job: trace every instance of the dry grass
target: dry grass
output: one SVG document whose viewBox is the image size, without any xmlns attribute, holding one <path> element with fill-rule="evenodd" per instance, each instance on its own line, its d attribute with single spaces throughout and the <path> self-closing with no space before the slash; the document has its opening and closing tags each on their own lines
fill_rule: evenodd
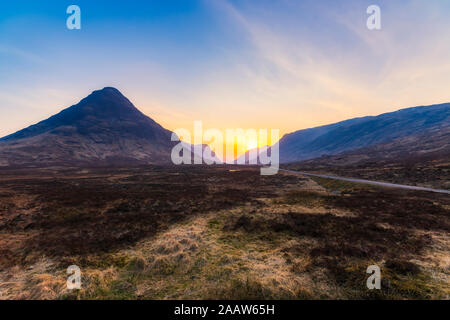
<svg viewBox="0 0 450 320">
<path fill-rule="evenodd" d="M 285 175 L 270 179 L 261 178 L 256 170 L 227 171 L 220 169 L 180 171 L 158 169 L 137 174 L 121 172 L 111 178 L 110 172 L 102 191 L 91 198 L 92 186 L 105 181 L 105 176 L 97 171 L 83 171 L 80 179 L 72 171 L 64 184 L 77 185 L 82 203 L 75 204 L 71 198 L 62 197 L 46 183 L 42 181 L 28 188 L 42 189 L 46 196 L 31 193 L 26 218 L 7 205 L 18 190 L 23 191 L 23 182 L 9 182 L 2 187 L 3 223 L 0 227 L 0 241 L 4 255 L 0 265 L 0 290 L 2 299 L 292 299 L 449 299 L 449 262 L 450 251 L 448 199 L 439 195 L 378 189 Z M 70 292 L 65 289 L 65 268 L 73 263 L 82 268 L 82 289 Z M 366 267 L 373 263 L 382 268 L 382 290 L 369 291 L 366 287 Z M 50 243 L 62 235 L 83 244 L 76 252 L 59 243 Z M 66 228 L 81 222 L 83 226 L 65 235 Z M 26 246 L 36 239 L 47 247 Z M 43 232 L 53 232 L 56 238 L 51 237 L 44 241 Z M 51 203 L 55 207 L 45 214 L 39 213 L 42 208 L 49 208 Z M 190 185 L 194 188 L 188 193 L 180 193 Z"/>
</svg>

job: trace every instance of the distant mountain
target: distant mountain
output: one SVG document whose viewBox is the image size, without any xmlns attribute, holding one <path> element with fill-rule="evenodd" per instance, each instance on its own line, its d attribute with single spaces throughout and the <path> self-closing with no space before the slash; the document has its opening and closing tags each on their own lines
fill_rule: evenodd
<svg viewBox="0 0 450 320">
<path fill-rule="evenodd" d="M 43 121 L 0 139 L 0 165 L 4 166 L 27 165 L 92 164 L 120 164 L 169 163 L 171 149 L 174 144 L 171 140 L 171 131 L 165 129 L 153 120 L 142 113 L 125 97 L 115 88 L 108 87 L 95 91 L 78 103 Z"/>
<path fill-rule="evenodd" d="M 196 145 L 192 145 L 188 143 L 184 142 L 182 142 L 183 148 L 183 153 L 185 149 L 187 152 L 191 151 L 191 163 L 198 163 L 199 160 L 203 161 L 203 163 L 214 164 L 223 164 L 223 161 L 218 157 L 216 155 L 209 145 L 205 144 L 202 145 L 201 151 L 199 150 L 197 151 Z"/>
<path fill-rule="evenodd" d="M 390 142 L 352 150 L 336 155 L 325 155 L 318 158 L 286 164 L 282 167 L 294 170 L 312 172 L 382 181 L 394 183 L 417 185 L 441 189 L 450 189 L 450 122 L 440 127 L 432 128 L 410 136 L 396 139 Z"/>
<path fill-rule="evenodd" d="M 160 164 L 171 163 L 171 149 L 177 142 L 171 142 L 172 132 L 164 128 L 141 112 L 115 88 L 107 87 L 103 89 L 95 91 L 78 103 L 43 121 L 0 139 L 0 166 L 89 165 L 101 165 Z M 428 132 L 439 132 L 450 125 L 450 103 L 410 108 L 375 116 L 351 119 L 333 124 L 298 131 L 285 135 L 279 142 L 280 162 L 289 163 L 316 158 L 326 155 L 334 155 L 359 149 L 401 141 Z M 188 144 L 183 143 L 183 148 L 189 152 L 193 158 L 201 156 Z M 416 142 L 415 150 L 421 148 L 422 138 Z M 210 159 L 217 159 L 213 153 Z M 210 147 L 204 145 L 203 151 Z M 266 150 L 267 146 L 259 149 Z"/>
<path fill-rule="evenodd" d="M 436 130 L 438 131 L 450 124 L 450 103 L 436 105 L 416 107 L 404 109 L 394 112 L 373 116 L 352 119 L 328 125 L 307 129 L 297 131 L 286 135 L 279 140 L 280 163 L 288 163 L 317 158 L 326 155 L 333 155 L 342 153 L 348 151 L 388 143 L 397 139 L 410 137 L 424 132 Z"/>
<path fill-rule="evenodd" d="M 356 167 L 365 168 L 373 166 L 378 167 L 394 163 L 411 164 L 429 162 L 450 164 L 450 122 L 439 127 L 431 128 L 421 132 L 405 137 L 399 138 L 389 142 L 352 150 L 335 155 L 325 155 L 318 158 L 292 163 L 292 165 L 298 165 L 297 167 L 307 170 L 320 170 L 323 168 Z"/>
</svg>

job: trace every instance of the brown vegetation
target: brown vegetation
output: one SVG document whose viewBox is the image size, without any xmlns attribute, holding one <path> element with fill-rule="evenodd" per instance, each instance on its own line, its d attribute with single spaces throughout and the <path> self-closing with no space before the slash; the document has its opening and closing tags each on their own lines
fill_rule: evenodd
<svg viewBox="0 0 450 320">
<path fill-rule="evenodd" d="M 444 299 L 449 297 L 450 239 L 449 198 L 445 195 L 431 193 L 382 189 L 322 179 L 310 179 L 294 175 L 261 176 L 256 168 L 200 167 L 152 167 L 129 169 L 38 169 L 0 172 L 0 299 L 56 299 L 60 298 L 105 299 L 200 299 L 205 298 L 244 299 L 332 299 L 336 298 L 381 299 Z M 80 266 L 82 273 L 82 290 L 69 292 L 65 287 L 66 268 L 72 264 Z M 366 267 L 373 264 L 380 265 L 382 272 L 382 290 L 366 289 Z"/>
</svg>

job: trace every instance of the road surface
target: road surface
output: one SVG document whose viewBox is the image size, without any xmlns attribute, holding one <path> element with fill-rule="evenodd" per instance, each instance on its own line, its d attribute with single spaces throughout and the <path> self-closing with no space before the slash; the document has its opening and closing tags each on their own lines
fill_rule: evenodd
<svg viewBox="0 0 450 320">
<path fill-rule="evenodd" d="M 402 189 L 411 190 L 426 191 L 439 193 L 450 194 L 450 190 L 437 189 L 422 187 L 397 184 L 382 182 L 367 180 L 363 179 L 349 178 L 336 176 L 332 176 L 320 174 L 316 174 L 298 171 L 283 169 L 279 169 L 279 171 L 304 175 L 309 176 L 324 178 L 353 182 L 385 187 L 399 188 Z"/>
</svg>

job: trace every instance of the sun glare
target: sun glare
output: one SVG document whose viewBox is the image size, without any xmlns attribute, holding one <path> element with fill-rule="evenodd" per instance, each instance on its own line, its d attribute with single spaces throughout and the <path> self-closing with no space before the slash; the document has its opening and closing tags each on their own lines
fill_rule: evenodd
<svg viewBox="0 0 450 320">
<path fill-rule="evenodd" d="M 250 140 L 252 141 L 247 141 L 246 145 L 245 147 L 246 151 L 251 150 L 257 148 L 258 144 L 256 140 Z"/>
</svg>

